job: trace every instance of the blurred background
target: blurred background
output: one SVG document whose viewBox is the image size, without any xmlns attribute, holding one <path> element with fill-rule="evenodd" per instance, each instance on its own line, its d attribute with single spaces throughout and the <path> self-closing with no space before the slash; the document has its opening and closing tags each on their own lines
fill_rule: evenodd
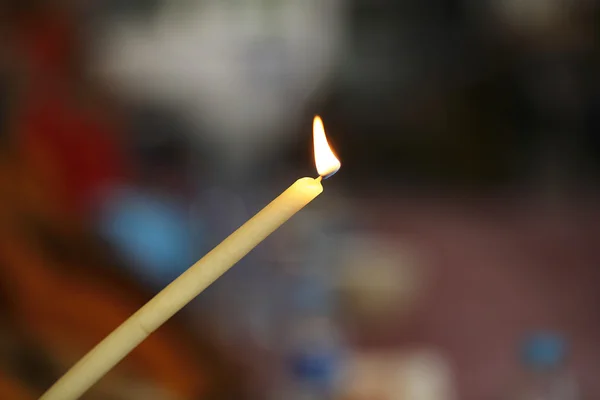
<svg viewBox="0 0 600 400">
<path fill-rule="evenodd" d="M 180 273 L 301 176 L 315 176 L 311 129 L 314 114 L 322 115 L 330 142 L 343 163 L 339 174 L 324 183 L 326 192 L 146 341 L 86 395 L 85 399 L 432 400 L 567 400 L 600 398 L 600 190 L 600 1 L 592 0 L 3 0 L 0 5 L 0 399 L 35 399 L 92 347 Z"/>
</svg>

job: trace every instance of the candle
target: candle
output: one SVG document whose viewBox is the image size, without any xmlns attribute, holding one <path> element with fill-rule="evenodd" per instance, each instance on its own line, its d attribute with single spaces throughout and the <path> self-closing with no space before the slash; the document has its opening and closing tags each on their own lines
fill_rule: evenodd
<svg viewBox="0 0 600 400">
<path fill-rule="evenodd" d="M 102 377 L 148 336 L 228 270 L 268 236 L 295 214 L 319 195 L 323 190 L 321 181 L 337 172 L 341 164 L 329 147 L 321 119 L 316 116 L 313 125 L 313 134 L 316 166 L 319 174 L 318 178 L 302 178 L 298 180 L 262 210 L 187 270 L 129 318 L 80 360 L 42 396 L 39 400 L 73 400 L 78 398 Z"/>
</svg>

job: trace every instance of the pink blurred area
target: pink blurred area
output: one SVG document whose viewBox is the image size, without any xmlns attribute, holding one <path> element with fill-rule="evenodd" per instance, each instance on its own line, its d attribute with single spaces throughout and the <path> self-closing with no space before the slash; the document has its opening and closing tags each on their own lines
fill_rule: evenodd
<svg viewBox="0 0 600 400">
<path fill-rule="evenodd" d="M 600 303 L 600 295 L 597 289 L 600 282 L 600 250 L 598 246 L 600 211 L 597 206 L 597 197 L 575 200 L 564 200 L 552 205 L 534 198 L 528 200 L 522 196 L 505 196 L 475 197 L 465 196 L 460 198 L 381 201 L 375 213 L 373 207 L 368 207 L 368 225 L 385 232 L 400 243 L 427 251 L 427 264 L 431 269 L 430 281 L 410 315 L 398 315 L 394 323 L 385 323 L 378 329 L 363 327 L 361 340 L 366 348 L 428 346 L 440 349 L 453 366 L 461 399 L 496 398 L 519 373 L 518 346 L 525 333 L 548 329 L 562 332 L 569 341 L 572 353 L 570 358 L 586 394 L 592 398 L 600 395 L 598 380 L 600 349 L 597 342 L 600 326 L 596 305 Z"/>
</svg>

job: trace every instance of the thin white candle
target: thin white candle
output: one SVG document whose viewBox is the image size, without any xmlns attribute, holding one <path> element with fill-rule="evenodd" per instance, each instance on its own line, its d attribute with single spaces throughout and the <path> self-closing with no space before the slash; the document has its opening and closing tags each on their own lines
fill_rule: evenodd
<svg viewBox="0 0 600 400">
<path fill-rule="evenodd" d="M 320 180 L 333 174 L 340 168 L 340 164 L 328 145 L 322 123 L 319 117 L 315 117 L 314 130 L 315 159 L 319 178 L 302 178 L 298 180 L 262 210 L 186 271 L 135 313 L 88 353 L 76 364 L 43 395 L 39 400 L 76 400 L 109 371 L 148 336 L 228 270 L 268 236 L 315 198 L 324 190 Z"/>
</svg>

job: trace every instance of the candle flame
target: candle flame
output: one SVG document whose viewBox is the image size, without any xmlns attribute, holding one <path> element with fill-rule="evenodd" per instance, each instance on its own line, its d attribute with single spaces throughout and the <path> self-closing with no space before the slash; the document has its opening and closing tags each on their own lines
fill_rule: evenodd
<svg viewBox="0 0 600 400">
<path fill-rule="evenodd" d="M 340 161 L 337 158 L 329 145 L 327 140 L 323 123 L 319 116 L 315 116 L 313 124 L 313 132 L 314 148 L 316 168 L 320 176 L 326 179 L 336 173 L 340 169 L 341 165 Z"/>
</svg>

